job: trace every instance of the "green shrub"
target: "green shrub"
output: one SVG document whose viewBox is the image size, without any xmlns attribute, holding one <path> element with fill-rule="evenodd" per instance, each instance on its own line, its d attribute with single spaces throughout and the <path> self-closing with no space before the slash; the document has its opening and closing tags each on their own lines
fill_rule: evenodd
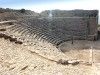
<svg viewBox="0 0 100 75">
<path fill-rule="evenodd" d="M 21 13 L 25 13 L 26 10 L 25 9 L 21 9 L 20 11 Z"/>
</svg>

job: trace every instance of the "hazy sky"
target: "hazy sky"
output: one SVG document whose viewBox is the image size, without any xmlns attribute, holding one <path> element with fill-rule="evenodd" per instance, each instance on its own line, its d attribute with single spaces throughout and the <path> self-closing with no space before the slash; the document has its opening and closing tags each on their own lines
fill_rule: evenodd
<svg viewBox="0 0 100 75">
<path fill-rule="evenodd" d="M 65 10 L 78 9 L 96 9 L 100 10 L 100 1 L 98 0 L 0 0 L 0 7 L 10 8 L 21 9 L 21 8 L 30 9 L 38 12 L 42 12 L 40 11 L 47 9 L 45 10 L 52 9 L 60 9 L 64 10 L 65 8 Z"/>
</svg>

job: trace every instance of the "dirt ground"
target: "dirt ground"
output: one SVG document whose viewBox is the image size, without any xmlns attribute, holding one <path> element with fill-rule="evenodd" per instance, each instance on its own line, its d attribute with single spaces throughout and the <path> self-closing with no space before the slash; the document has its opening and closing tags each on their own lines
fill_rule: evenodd
<svg viewBox="0 0 100 75">
<path fill-rule="evenodd" d="M 17 37 L 17 39 L 22 41 L 23 43 L 24 44 L 20 44 L 10 41 L 9 39 L 1 38 L 0 39 L 0 75 L 100 75 L 100 49 L 99 44 L 100 46 L 100 41 L 86 41 L 82 40 L 80 41 L 76 40 L 72 46 L 71 41 L 66 42 L 60 45 L 58 49 L 54 46 L 52 44 L 48 43 L 45 41 L 31 40 L 27 40 L 27 36 L 22 36 L 16 32 L 17 33 L 14 33 L 8 29 L 8 30 L 4 32 L 0 32 L 1 33 L 5 33 L 3 34 L 9 35 L 13 37 Z M 77 64 L 63 64 L 59 63 L 60 61 L 61 60 L 68 60 L 68 62 L 74 62 L 79 61 L 79 63 Z M 24 42 L 23 40 L 24 38 Z"/>
</svg>

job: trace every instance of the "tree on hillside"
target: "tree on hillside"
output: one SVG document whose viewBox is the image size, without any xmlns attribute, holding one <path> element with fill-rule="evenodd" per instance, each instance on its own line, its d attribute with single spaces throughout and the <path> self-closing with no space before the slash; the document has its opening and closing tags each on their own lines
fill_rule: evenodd
<svg viewBox="0 0 100 75">
<path fill-rule="evenodd" d="M 21 9 L 20 11 L 21 13 L 25 13 L 26 10 L 25 9 Z"/>
</svg>

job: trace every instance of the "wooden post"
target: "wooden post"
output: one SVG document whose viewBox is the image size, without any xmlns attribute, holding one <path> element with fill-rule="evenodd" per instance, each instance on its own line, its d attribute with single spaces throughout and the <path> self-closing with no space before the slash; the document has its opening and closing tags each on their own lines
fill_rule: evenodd
<svg viewBox="0 0 100 75">
<path fill-rule="evenodd" d="M 72 35 L 72 45 L 74 40 L 73 36 Z"/>
<path fill-rule="evenodd" d="M 89 61 L 92 65 L 93 63 L 93 47 L 91 45 L 90 54 L 90 59 Z"/>
</svg>

